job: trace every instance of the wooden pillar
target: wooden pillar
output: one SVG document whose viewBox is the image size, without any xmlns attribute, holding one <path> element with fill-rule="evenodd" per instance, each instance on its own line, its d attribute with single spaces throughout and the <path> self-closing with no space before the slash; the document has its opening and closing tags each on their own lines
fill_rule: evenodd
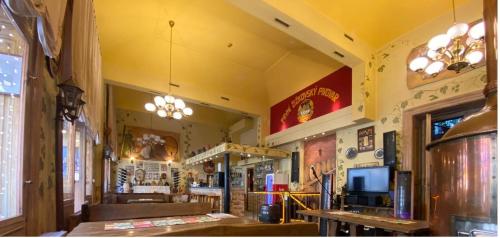
<svg viewBox="0 0 500 238">
<path fill-rule="evenodd" d="M 63 118 L 61 114 L 61 98 L 58 96 L 56 99 L 56 118 L 55 122 L 56 126 L 55 135 L 56 140 L 55 147 L 56 153 L 55 170 L 55 174 L 56 188 L 55 186 L 56 194 L 56 224 L 57 230 L 65 230 L 64 211 L 63 186 L 63 162 L 62 155 L 63 139 L 62 130 L 64 127 L 64 122 Z"/>
<path fill-rule="evenodd" d="M 224 167 L 225 165 L 224 174 L 224 213 L 230 213 L 230 205 L 231 201 L 230 194 L 230 155 L 229 153 L 225 153 L 224 156 Z"/>
</svg>

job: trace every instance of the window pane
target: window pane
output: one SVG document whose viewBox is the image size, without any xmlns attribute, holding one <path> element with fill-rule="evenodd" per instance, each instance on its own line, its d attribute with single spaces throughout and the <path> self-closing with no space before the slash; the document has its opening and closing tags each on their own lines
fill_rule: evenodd
<svg viewBox="0 0 500 238">
<path fill-rule="evenodd" d="M 92 187 L 93 173 L 92 169 L 93 163 L 93 145 L 91 137 L 87 136 L 86 143 L 86 183 L 85 181 L 86 185 L 85 192 L 86 190 L 86 196 L 91 196 L 92 194 Z"/>
<path fill-rule="evenodd" d="M 62 160 L 63 162 L 63 186 L 64 200 L 73 199 L 74 181 L 73 176 L 74 178 L 73 170 L 74 172 L 74 160 L 73 153 L 72 136 L 74 133 L 74 127 L 68 122 L 64 120 L 64 128 L 62 132 L 63 136 Z"/>
<path fill-rule="evenodd" d="M 24 125 L 23 120 L 24 100 L 25 67 L 26 57 L 23 50 L 26 48 L 26 43 L 3 7 L 0 7 L 0 221 L 21 215 L 22 213 L 22 182 L 23 178 L 22 167 L 22 136 Z"/>
<path fill-rule="evenodd" d="M 75 192 L 74 211 L 75 213 L 80 211 L 84 200 L 85 177 L 85 128 L 82 124 L 76 127 L 75 142 L 75 170 L 74 174 L 75 178 Z"/>
</svg>

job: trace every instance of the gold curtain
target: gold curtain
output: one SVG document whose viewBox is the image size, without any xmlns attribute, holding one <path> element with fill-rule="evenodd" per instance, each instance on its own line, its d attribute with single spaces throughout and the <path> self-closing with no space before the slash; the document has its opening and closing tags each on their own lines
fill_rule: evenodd
<svg viewBox="0 0 500 238">
<path fill-rule="evenodd" d="M 67 1 L 65 0 L 6 0 L 5 3 L 13 13 L 20 16 L 31 17 L 37 17 L 37 35 L 44 51 L 44 54 L 52 58 L 57 58 L 60 52 L 62 43 L 62 32 Z M 86 2 L 86 0 L 77 0 L 76 2 L 82 1 Z"/>
<path fill-rule="evenodd" d="M 93 134 L 93 139 L 97 135 L 102 138 L 103 113 L 104 107 L 103 97 L 104 93 L 103 88 L 104 86 L 101 69 L 101 55 L 98 35 L 93 4 L 93 1 L 87 0 L 79 0 L 73 2 L 72 31 L 71 41 L 72 51 L 72 72 L 73 78 L 78 85 L 85 91 L 83 99 L 86 103 L 84 107 L 84 112 L 90 128 Z"/>
</svg>

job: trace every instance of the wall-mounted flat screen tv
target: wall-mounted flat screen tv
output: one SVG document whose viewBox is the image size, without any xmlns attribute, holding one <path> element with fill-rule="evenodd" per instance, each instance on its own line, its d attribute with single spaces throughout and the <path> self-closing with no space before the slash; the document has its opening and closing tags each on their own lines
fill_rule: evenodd
<svg viewBox="0 0 500 238">
<path fill-rule="evenodd" d="M 390 168 L 389 166 L 382 166 L 378 167 L 354 168 L 347 168 L 347 190 L 350 192 L 375 192 L 382 193 L 389 192 Z"/>
</svg>

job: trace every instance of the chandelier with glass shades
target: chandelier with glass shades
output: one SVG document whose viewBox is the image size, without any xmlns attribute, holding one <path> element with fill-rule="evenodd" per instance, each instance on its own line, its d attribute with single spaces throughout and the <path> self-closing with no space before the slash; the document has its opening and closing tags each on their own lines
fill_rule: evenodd
<svg viewBox="0 0 500 238">
<path fill-rule="evenodd" d="M 470 27 L 468 23 L 457 23 L 455 13 L 455 4 L 452 0 L 453 8 L 453 13 L 454 23 L 445 34 L 439 34 L 430 39 L 427 44 L 428 49 L 424 55 L 419 55 L 410 61 L 408 66 L 410 70 L 433 77 L 437 76 L 441 72 L 445 69 L 460 73 L 461 70 L 470 67 L 474 67 L 483 60 L 484 53 L 484 40 L 485 30 L 484 21 L 479 22 Z"/>
<path fill-rule="evenodd" d="M 172 81 L 171 83 L 172 75 L 172 32 L 175 22 L 171 20 L 169 22 L 170 28 L 170 61 L 169 84 L 169 91 L 168 95 L 164 96 L 154 96 L 154 103 L 149 102 L 145 104 L 145 109 L 150 112 L 156 112 L 158 116 L 164 118 L 175 119 L 179 120 L 185 117 L 193 115 L 193 111 L 191 108 L 187 107 L 183 100 L 175 97 L 171 95 L 171 89 Z"/>
</svg>

